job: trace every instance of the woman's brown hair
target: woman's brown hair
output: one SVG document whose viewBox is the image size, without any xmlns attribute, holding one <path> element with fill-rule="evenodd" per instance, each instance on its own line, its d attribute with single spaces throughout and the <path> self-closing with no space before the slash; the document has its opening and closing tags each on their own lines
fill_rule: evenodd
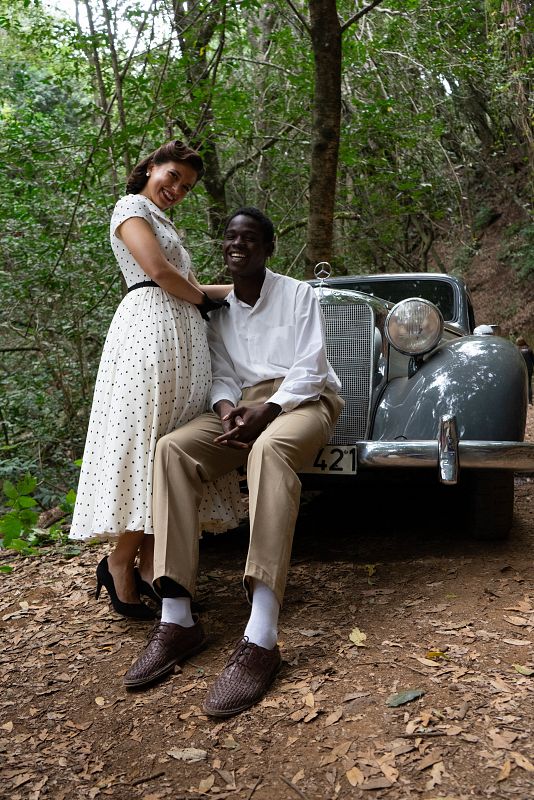
<svg viewBox="0 0 534 800">
<path fill-rule="evenodd" d="M 161 146 L 146 157 L 135 166 L 128 178 L 126 185 L 126 194 L 137 194 L 143 189 L 148 180 L 147 171 L 151 164 L 163 164 L 171 161 L 188 163 L 197 173 L 197 180 L 201 178 L 204 173 L 204 167 L 202 159 L 199 153 L 186 145 L 181 140 L 174 140 Z"/>
</svg>

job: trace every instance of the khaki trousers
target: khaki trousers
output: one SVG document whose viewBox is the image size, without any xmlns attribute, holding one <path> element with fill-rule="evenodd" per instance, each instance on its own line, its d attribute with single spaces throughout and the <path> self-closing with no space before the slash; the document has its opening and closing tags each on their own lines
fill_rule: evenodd
<svg viewBox="0 0 534 800">
<path fill-rule="evenodd" d="M 199 508 L 202 497 L 202 485 L 246 463 L 249 494 L 250 538 L 244 578 L 246 589 L 250 578 L 257 578 L 269 586 L 282 604 L 287 578 L 295 524 L 299 508 L 301 484 L 296 473 L 313 459 L 319 449 L 327 443 L 345 401 L 333 392 L 328 391 L 317 401 L 306 403 L 289 412 L 280 414 L 262 433 L 248 451 L 217 444 L 212 440 L 222 432 L 219 416 L 213 413 L 204 414 L 159 440 L 155 454 L 153 504 L 155 542 L 154 549 L 154 581 L 166 575 L 194 596 L 199 555 Z M 282 381 L 265 381 L 244 391 L 242 403 L 250 405 L 261 404 L 271 397 Z"/>
</svg>

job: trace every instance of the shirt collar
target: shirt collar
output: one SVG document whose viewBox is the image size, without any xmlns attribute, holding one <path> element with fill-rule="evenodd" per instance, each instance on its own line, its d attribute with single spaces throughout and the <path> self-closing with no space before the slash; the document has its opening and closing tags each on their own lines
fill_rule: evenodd
<svg viewBox="0 0 534 800">
<path fill-rule="evenodd" d="M 170 224 L 174 226 L 174 224 L 169 218 L 164 211 L 157 206 L 154 202 L 144 195 L 139 196 L 143 197 L 150 207 L 155 216 L 157 216 L 161 219 Z"/>
<path fill-rule="evenodd" d="M 233 289 L 228 295 L 226 299 L 231 302 L 235 303 L 240 306 L 247 309 L 256 309 L 261 305 L 262 305 L 265 298 L 268 294 L 275 279 L 275 273 L 270 270 L 271 269 L 266 268 L 265 276 L 260 293 L 259 297 L 254 306 L 252 306 L 240 300 L 235 294 Z"/>
</svg>

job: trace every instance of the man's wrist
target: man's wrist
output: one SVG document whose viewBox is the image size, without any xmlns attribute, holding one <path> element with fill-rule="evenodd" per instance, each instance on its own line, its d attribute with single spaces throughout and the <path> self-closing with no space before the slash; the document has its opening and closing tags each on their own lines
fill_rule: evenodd
<svg viewBox="0 0 534 800">
<path fill-rule="evenodd" d="M 283 410 L 281 406 L 275 403 L 271 402 L 266 402 L 265 404 L 269 409 L 270 414 L 271 418 L 271 421 L 281 414 Z"/>
<path fill-rule="evenodd" d="M 224 399 L 214 402 L 213 408 L 214 412 L 220 416 L 221 418 L 227 414 L 231 409 L 235 408 L 234 402 Z"/>
</svg>

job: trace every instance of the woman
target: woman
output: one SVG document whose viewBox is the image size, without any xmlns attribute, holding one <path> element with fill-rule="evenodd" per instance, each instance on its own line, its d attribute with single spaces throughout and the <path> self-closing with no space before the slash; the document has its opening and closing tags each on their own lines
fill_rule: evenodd
<svg viewBox="0 0 534 800">
<path fill-rule="evenodd" d="M 106 587 L 114 609 L 125 616 L 143 620 L 155 618 L 153 610 L 139 600 L 142 593 L 155 599 L 152 587 L 153 528 L 151 507 L 153 458 L 157 439 L 204 411 L 211 382 L 211 369 L 203 316 L 221 306 L 231 286 L 200 286 L 191 271 L 190 259 L 173 224 L 163 212 L 182 202 L 204 172 L 200 155 L 179 141 L 173 141 L 158 148 L 137 165 L 128 179 L 125 196 L 117 202 L 110 223 L 111 245 L 129 290 L 117 309 L 108 332 L 97 377 L 70 538 L 118 537 L 114 551 L 97 565 L 97 599 L 102 585 Z M 228 529 L 239 524 L 239 488 L 235 474 L 231 480 L 210 485 L 203 500 L 202 517 L 204 529 Z"/>
</svg>

